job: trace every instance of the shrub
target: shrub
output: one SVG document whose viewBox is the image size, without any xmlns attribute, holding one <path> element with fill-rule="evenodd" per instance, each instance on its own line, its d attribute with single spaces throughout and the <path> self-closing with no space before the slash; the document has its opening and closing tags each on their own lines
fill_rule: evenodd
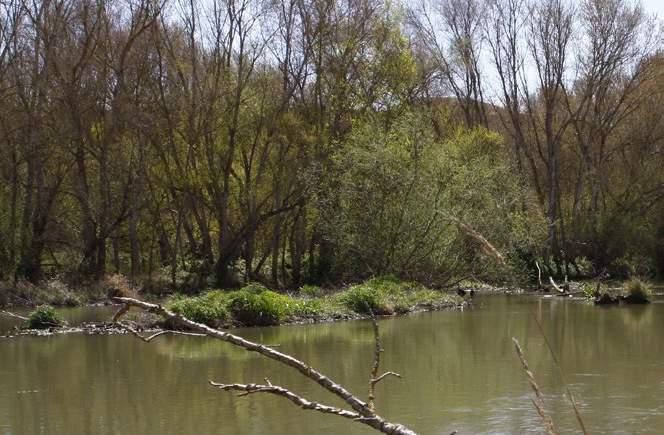
<svg viewBox="0 0 664 435">
<path fill-rule="evenodd" d="M 263 285 L 259 283 L 251 282 L 244 286 L 241 290 L 244 291 L 257 295 L 267 291 L 269 291 L 270 290 Z"/>
<path fill-rule="evenodd" d="M 322 290 L 319 286 L 309 285 L 305 285 L 301 287 L 300 287 L 299 291 L 300 295 L 305 296 L 312 298 L 321 296 Z"/>
<path fill-rule="evenodd" d="M 653 295 L 652 290 L 649 285 L 645 282 L 639 279 L 634 278 L 627 281 L 624 285 L 624 287 L 626 294 L 624 298 L 626 302 L 631 303 L 648 303 L 652 301 Z"/>
<path fill-rule="evenodd" d="M 598 286 L 596 282 L 586 282 L 580 285 L 580 290 L 582 291 L 585 298 L 591 299 L 598 295 L 605 294 L 609 291 L 608 287 L 605 283 L 601 283 L 598 290 Z"/>
<path fill-rule="evenodd" d="M 189 319 L 196 322 L 205 324 L 212 327 L 217 327 L 230 318 L 227 306 L 227 297 L 222 291 L 212 291 L 198 297 L 185 297 L 177 296 L 166 305 L 168 309 Z"/>
<path fill-rule="evenodd" d="M 28 326 L 33 329 L 46 329 L 46 328 L 62 326 L 64 323 L 62 319 L 58 315 L 53 307 L 46 305 L 44 305 L 31 312 L 28 318 Z"/>
<path fill-rule="evenodd" d="M 282 319 L 293 312 L 294 306 L 294 301 L 288 297 L 269 290 L 265 290 L 259 293 L 255 293 L 245 287 L 241 290 L 234 292 L 229 295 L 229 308 L 235 320 L 236 320 L 247 326 L 261 326 L 278 324 Z"/>
<path fill-rule="evenodd" d="M 391 311 L 387 305 L 384 295 L 375 287 L 367 283 L 354 286 L 344 292 L 340 296 L 340 300 L 346 307 L 355 312 L 362 314 L 390 314 Z"/>
</svg>

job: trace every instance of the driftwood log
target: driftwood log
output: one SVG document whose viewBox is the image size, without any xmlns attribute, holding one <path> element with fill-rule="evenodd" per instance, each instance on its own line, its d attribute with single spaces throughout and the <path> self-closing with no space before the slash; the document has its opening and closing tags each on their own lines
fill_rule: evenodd
<svg viewBox="0 0 664 435">
<path fill-rule="evenodd" d="M 337 415 L 368 426 L 382 433 L 397 435 L 417 435 L 414 431 L 400 424 L 387 421 L 376 413 L 374 403 L 375 384 L 389 375 L 399 376 L 391 371 L 378 376 L 381 348 L 377 324 L 374 318 L 374 328 L 376 343 L 373 365 L 369 382 L 369 400 L 365 402 L 331 379 L 300 360 L 265 345 L 253 342 L 228 332 L 212 328 L 206 325 L 192 321 L 167 309 L 160 305 L 125 297 L 115 297 L 114 300 L 123 304 L 122 308 L 114 315 L 113 322 L 144 341 L 148 342 L 167 333 L 166 331 L 143 337 L 127 323 L 121 320 L 132 306 L 179 323 L 201 335 L 221 340 L 249 351 L 258 353 L 296 370 L 345 402 L 351 409 L 344 409 L 311 401 L 283 387 L 273 385 L 265 378 L 265 384 L 246 384 L 209 382 L 212 386 L 225 391 L 238 391 L 240 396 L 258 393 L 267 393 L 286 398 L 299 407 L 324 413 Z M 167 332 L 179 334 L 176 330 Z"/>
</svg>

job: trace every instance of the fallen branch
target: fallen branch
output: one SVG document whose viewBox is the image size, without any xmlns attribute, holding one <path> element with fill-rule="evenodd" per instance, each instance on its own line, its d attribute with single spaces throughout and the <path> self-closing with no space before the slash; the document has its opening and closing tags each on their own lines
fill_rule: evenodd
<svg viewBox="0 0 664 435">
<path fill-rule="evenodd" d="M 565 290 L 559 287 L 555 282 L 552 277 L 553 276 L 549 276 L 549 279 L 550 283 L 554 289 L 561 293 L 565 293 Z"/>
<path fill-rule="evenodd" d="M 0 310 L 0 314 L 4 314 L 10 317 L 16 318 L 21 320 L 23 321 L 27 321 L 30 320 L 26 317 L 15 314 L 8 311 L 2 310 Z"/>
<path fill-rule="evenodd" d="M 505 261 L 503 255 L 481 234 L 469 225 L 463 222 L 457 218 L 452 216 L 448 215 L 448 219 L 452 221 L 468 236 L 475 240 L 479 245 L 482 251 L 487 255 L 494 258 L 499 263 L 504 265 Z"/>
<path fill-rule="evenodd" d="M 283 397 L 289 400 L 300 407 L 306 410 L 313 410 L 324 413 L 337 415 L 357 421 L 363 417 L 357 413 L 307 400 L 304 398 L 282 387 L 269 384 L 268 385 L 252 384 L 226 384 L 210 381 L 210 385 L 225 391 L 238 391 L 243 392 L 238 396 L 244 396 L 256 393 L 268 393 Z"/>
<path fill-rule="evenodd" d="M 340 410 L 343 414 L 335 413 L 346 417 L 346 413 L 357 414 L 353 420 L 371 427 L 383 433 L 398 435 L 415 435 L 415 432 L 400 424 L 389 422 L 377 414 L 369 405 L 352 394 L 342 386 L 334 382 L 329 378 L 298 359 L 264 345 L 250 341 L 236 335 L 195 322 L 168 310 L 160 305 L 144 302 L 136 299 L 124 297 L 117 297 L 113 299 L 125 305 L 113 316 L 113 321 L 123 327 L 127 326 L 121 322 L 122 316 L 132 307 L 136 307 L 151 313 L 160 315 L 166 318 L 187 326 L 191 330 L 213 338 L 221 340 L 277 361 L 296 370 L 322 387 L 340 398 L 355 411 Z M 306 408 L 325 412 L 336 408 L 311 402 L 292 393 L 292 396 L 288 395 L 289 391 L 279 387 L 268 385 L 259 386 L 254 384 L 216 384 L 218 388 L 237 391 L 241 390 L 247 393 L 258 392 L 267 392 L 285 397 L 298 405 L 307 404 L 313 408 Z"/>
</svg>

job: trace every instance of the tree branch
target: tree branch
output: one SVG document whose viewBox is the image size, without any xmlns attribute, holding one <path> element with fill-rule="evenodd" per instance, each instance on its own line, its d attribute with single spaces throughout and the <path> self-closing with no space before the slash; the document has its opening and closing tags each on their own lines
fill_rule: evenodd
<svg viewBox="0 0 664 435">
<path fill-rule="evenodd" d="M 373 411 L 371 407 L 348 391 L 342 386 L 334 382 L 329 378 L 303 362 L 287 354 L 283 353 L 261 344 L 250 341 L 236 335 L 201 324 L 188 319 L 167 309 L 160 305 L 144 302 L 136 299 L 124 297 L 115 297 L 114 300 L 125 304 L 113 317 L 113 322 L 124 328 L 128 326 L 119 321 L 128 312 L 130 307 L 136 307 L 151 313 L 161 315 L 167 319 L 176 321 L 201 334 L 227 342 L 249 351 L 258 353 L 264 356 L 277 361 L 296 370 L 306 377 L 312 380 L 333 394 L 339 397 L 351 407 L 359 417 L 353 417 L 359 422 L 365 424 L 383 433 L 399 435 L 415 435 L 415 432 L 399 424 L 387 421 Z M 272 388 L 269 392 L 289 397 L 281 393 L 275 393 L 276 389 Z M 227 390 L 240 388 L 226 387 Z M 226 384 L 230 385 L 242 385 L 240 384 Z"/>
<path fill-rule="evenodd" d="M 310 401 L 282 387 L 270 384 L 266 385 L 254 384 L 226 384 L 210 381 L 210 385 L 225 391 L 238 391 L 243 392 L 237 396 L 244 396 L 255 393 L 267 393 L 283 397 L 289 400 L 298 406 L 306 410 L 314 410 L 324 413 L 337 415 L 354 420 L 363 418 L 360 414 L 350 411 Z"/>
<path fill-rule="evenodd" d="M 375 385 L 387 376 L 394 376 L 400 378 L 402 376 L 395 372 L 389 371 L 379 375 L 378 374 L 380 363 L 380 355 L 383 351 L 381 344 L 378 325 L 376 317 L 372 313 L 372 320 L 375 343 L 374 357 L 369 384 L 368 405 L 373 412 L 375 409 Z"/>
<path fill-rule="evenodd" d="M 3 310 L 0 310 L 0 314 L 4 314 L 10 317 L 16 318 L 21 320 L 24 321 L 28 321 L 29 319 L 27 317 L 21 316 L 11 312 Z"/>
</svg>

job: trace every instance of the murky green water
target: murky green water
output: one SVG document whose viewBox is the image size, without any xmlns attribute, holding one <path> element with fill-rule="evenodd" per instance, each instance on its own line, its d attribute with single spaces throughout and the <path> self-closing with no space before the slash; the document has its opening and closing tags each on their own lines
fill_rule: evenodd
<svg viewBox="0 0 664 435">
<path fill-rule="evenodd" d="M 575 432 L 573 412 L 563 395 L 563 385 L 533 316 L 539 316 L 554 349 L 558 353 L 566 379 L 577 396 L 589 433 L 661 433 L 664 423 L 664 305 L 598 308 L 579 301 L 503 295 L 477 297 L 477 308 L 461 312 L 426 313 L 380 321 L 385 350 L 382 368 L 400 372 L 405 379 L 389 379 L 378 385 L 378 411 L 388 419 L 408 425 L 422 434 L 447 434 L 456 429 L 460 434 L 541 432 L 542 427 L 530 400 L 530 390 L 513 350 L 511 336 L 518 337 L 547 400 L 546 404 L 561 432 Z M 92 434 L 153 435 L 178 434 L 368 434 L 364 426 L 335 417 L 301 410 L 284 399 L 257 395 L 242 398 L 210 388 L 206 381 L 262 382 L 264 377 L 313 399 L 339 405 L 337 401 L 292 370 L 223 343 L 196 337 L 160 337 L 148 345 L 128 336 L 71 335 L 55 337 L 26 337 L 0 340 L 0 435 L 46 434 L 53 435 Z M 364 397 L 373 341 L 369 322 L 347 322 L 335 324 L 240 330 L 235 331 L 250 339 L 281 345 L 280 349 L 310 363 Z M 81 319 L 92 314 L 82 311 L 71 315 Z"/>
</svg>

